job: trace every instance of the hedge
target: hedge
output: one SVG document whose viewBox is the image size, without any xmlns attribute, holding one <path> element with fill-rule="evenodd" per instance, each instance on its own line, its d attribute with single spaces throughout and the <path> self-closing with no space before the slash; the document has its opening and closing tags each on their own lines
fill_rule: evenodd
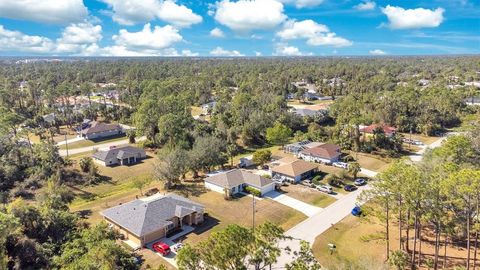
<svg viewBox="0 0 480 270">
<path fill-rule="evenodd" d="M 245 187 L 245 191 L 255 196 L 260 197 L 261 197 L 261 191 L 257 189 L 250 186 L 246 186 L 248 187 Z"/>
</svg>

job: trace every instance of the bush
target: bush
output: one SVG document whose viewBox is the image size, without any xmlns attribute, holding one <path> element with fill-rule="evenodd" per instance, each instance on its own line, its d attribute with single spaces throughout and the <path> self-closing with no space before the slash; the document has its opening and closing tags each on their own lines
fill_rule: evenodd
<svg viewBox="0 0 480 270">
<path fill-rule="evenodd" d="M 316 185 L 319 185 L 321 180 L 322 180 L 322 176 L 321 175 L 317 175 L 312 178 L 312 183 Z"/>
<path fill-rule="evenodd" d="M 255 188 L 248 186 L 245 189 L 245 191 L 255 196 L 260 197 L 261 197 L 261 191 Z"/>
</svg>

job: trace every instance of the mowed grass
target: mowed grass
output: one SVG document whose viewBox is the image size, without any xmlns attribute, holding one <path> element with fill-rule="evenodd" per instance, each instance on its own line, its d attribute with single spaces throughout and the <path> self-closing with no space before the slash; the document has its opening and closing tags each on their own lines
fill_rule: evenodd
<svg viewBox="0 0 480 270">
<path fill-rule="evenodd" d="M 426 145 L 429 145 L 433 143 L 439 139 L 439 137 L 430 136 L 426 136 L 421 134 L 414 134 L 410 135 L 409 133 L 400 133 L 405 137 L 403 138 L 417 140 L 422 142 Z"/>
<path fill-rule="evenodd" d="M 246 227 L 252 228 L 253 215 L 252 198 L 248 196 L 239 197 L 232 200 L 225 200 L 222 194 L 212 191 L 208 191 L 197 196 L 189 196 L 189 199 L 204 204 L 206 212 L 216 224 L 210 229 L 200 234 L 193 233 L 187 236 L 185 241 L 194 244 L 206 239 L 212 232 L 218 231 L 223 229 L 230 224 L 237 224 Z M 307 218 L 304 214 L 293 209 L 268 199 L 256 200 L 255 209 L 255 224 L 258 225 L 269 221 L 274 223 L 287 230 Z"/>
<path fill-rule="evenodd" d="M 162 183 L 153 180 L 153 170 L 156 159 L 152 153 L 146 153 L 149 157 L 140 163 L 130 166 L 124 166 L 106 167 L 98 165 L 99 174 L 104 178 L 103 182 L 95 185 L 85 186 L 74 186 L 70 187 L 77 196 L 70 206 L 73 211 L 87 210 L 91 210 L 93 215 L 90 219 L 94 221 L 99 219 L 98 212 L 114 205 L 118 204 L 118 200 L 126 197 L 131 199 L 140 194 L 140 190 L 135 187 L 135 181 L 147 179 L 150 180 L 150 185 L 144 188 L 145 191 L 153 187 L 161 189 Z M 78 168 L 78 161 L 82 156 L 71 158 L 75 163 L 76 168 Z"/>
<path fill-rule="evenodd" d="M 282 186 L 281 191 L 286 195 L 306 203 L 320 207 L 324 208 L 336 201 L 336 199 L 319 191 L 312 188 L 301 185 L 290 185 L 286 186 Z"/>
<path fill-rule="evenodd" d="M 386 158 L 378 157 L 380 156 L 364 153 L 352 153 L 351 155 L 356 158 L 361 167 L 370 170 L 378 172 L 380 172 L 386 169 L 389 165 L 391 161 L 390 159 Z"/>
<path fill-rule="evenodd" d="M 313 253 L 318 260 L 325 269 L 389 269 L 384 267 L 385 255 L 385 242 L 381 226 L 377 224 L 370 224 L 360 218 L 349 216 L 339 223 L 336 224 L 325 232 L 317 237 L 313 245 Z M 331 255 L 328 246 L 331 243 L 336 245 L 336 250 Z"/>
<path fill-rule="evenodd" d="M 85 147 L 94 146 L 100 144 L 108 143 L 113 142 L 119 141 L 127 139 L 127 137 L 125 136 L 115 136 L 117 137 L 113 137 L 107 138 L 103 140 L 94 140 L 96 141 L 91 140 L 87 140 L 77 141 L 72 143 L 68 143 L 68 149 L 73 149 Z M 66 145 L 62 145 L 58 147 L 61 149 L 64 150 L 66 149 Z"/>
</svg>

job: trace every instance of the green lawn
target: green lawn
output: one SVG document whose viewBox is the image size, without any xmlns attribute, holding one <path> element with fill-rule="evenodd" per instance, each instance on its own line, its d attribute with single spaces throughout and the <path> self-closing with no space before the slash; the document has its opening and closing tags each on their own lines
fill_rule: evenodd
<svg viewBox="0 0 480 270">
<path fill-rule="evenodd" d="M 94 146 L 98 144 L 100 144 L 112 142 L 119 141 L 127 139 L 127 137 L 125 136 L 117 136 L 115 137 L 110 137 L 103 140 L 94 140 L 96 141 L 91 140 L 87 140 L 77 141 L 72 143 L 68 143 L 68 149 L 73 149 L 85 147 Z M 65 151 L 66 147 L 67 146 L 63 145 L 62 145 L 58 147 L 61 149 Z"/>
<path fill-rule="evenodd" d="M 196 243 L 207 238 L 210 233 L 224 228 L 230 224 L 236 224 L 247 227 L 251 227 L 253 218 L 252 211 L 252 197 L 246 196 L 227 201 L 223 198 L 223 194 L 211 191 L 206 191 L 199 194 L 189 196 L 189 199 L 196 201 L 204 205 L 207 213 L 217 224 L 210 229 L 200 234 L 191 234 L 187 236 L 186 242 L 191 243 Z M 256 200 L 255 224 L 261 224 L 267 221 L 277 224 L 285 230 L 287 230 L 307 218 L 305 215 L 291 208 L 268 199 Z"/>
<path fill-rule="evenodd" d="M 294 185 L 283 186 L 281 189 L 284 194 L 296 199 L 304 202 L 310 204 L 323 208 L 324 208 L 336 201 L 336 199 L 319 191 L 312 188 L 298 184 Z"/>
</svg>

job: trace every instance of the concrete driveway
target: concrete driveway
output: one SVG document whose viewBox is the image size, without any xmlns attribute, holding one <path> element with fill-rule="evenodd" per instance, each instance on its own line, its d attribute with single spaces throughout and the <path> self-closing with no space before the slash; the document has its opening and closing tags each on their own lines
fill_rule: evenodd
<svg viewBox="0 0 480 270">
<path fill-rule="evenodd" d="M 264 195 L 265 198 L 268 198 L 301 212 L 307 216 L 310 217 L 314 216 L 314 215 L 322 210 L 322 208 L 311 205 L 303 202 L 281 193 L 277 191 L 271 191 Z"/>
<path fill-rule="evenodd" d="M 358 197 L 362 191 L 368 189 L 368 186 L 362 186 L 355 191 L 347 194 L 327 207 L 321 210 L 314 215 L 300 223 L 286 232 L 285 235 L 294 238 L 279 242 L 280 247 L 284 248 L 288 247 L 293 251 L 298 251 L 300 246 L 299 244 L 300 240 L 305 240 L 312 244 L 317 236 L 321 234 L 347 216 L 358 201 Z M 285 269 L 284 265 L 293 260 L 293 255 L 283 251 L 276 264 L 271 269 Z"/>
</svg>

